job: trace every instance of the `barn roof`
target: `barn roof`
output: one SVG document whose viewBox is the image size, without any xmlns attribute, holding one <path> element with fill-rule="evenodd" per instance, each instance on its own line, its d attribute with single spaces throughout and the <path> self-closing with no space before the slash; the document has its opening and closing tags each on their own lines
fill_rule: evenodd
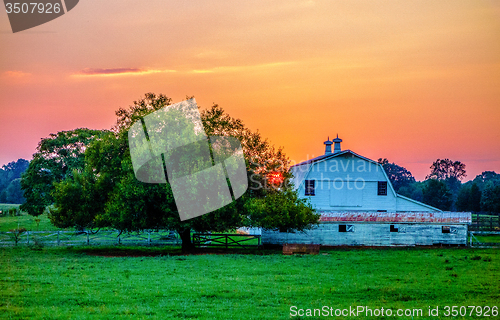
<svg viewBox="0 0 500 320">
<path fill-rule="evenodd" d="M 318 162 L 329 160 L 329 159 L 349 154 L 382 167 L 383 166 L 376 161 L 375 161 L 360 155 L 350 150 L 346 150 L 335 153 L 327 154 L 319 156 L 297 164 L 290 167 L 290 170 L 293 175 L 292 183 L 293 183 L 295 189 L 298 189 L 301 184 L 303 184 L 305 178 L 309 172 L 312 165 Z M 391 183 L 390 188 L 392 193 L 396 194 Z M 389 180 L 385 172 L 382 168 L 382 172 L 386 177 L 388 182 Z"/>
<path fill-rule="evenodd" d="M 307 160 L 292 166 L 290 167 L 292 168 L 304 165 L 309 165 L 322 160 L 325 160 L 348 154 L 355 156 L 367 161 L 378 164 L 379 163 L 375 161 L 360 155 L 350 150 L 346 150 L 335 153 L 327 154 L 326 154 Z"/>
<path fill-rule="evenodd" d="M 457 223 L 471 223 L 471 212 L 356 212 L 352 211 L 348 212 L 338 212 L 318 211 L 321 215 L 320 222 L 369 222 L 392 223 L 448 223 L 452 224 Z"/>
</svg>

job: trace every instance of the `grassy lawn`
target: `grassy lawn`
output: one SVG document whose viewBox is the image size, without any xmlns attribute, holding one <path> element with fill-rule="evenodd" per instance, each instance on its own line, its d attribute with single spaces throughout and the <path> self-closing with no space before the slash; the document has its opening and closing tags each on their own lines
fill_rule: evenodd
<svg viewBox="0 0 500 320">
<path fill-rule="evenodd" d="M 29 231 L 41 231 L 64 230 L 53 226 L 48 218 L 46 213 L 36 217 L 31 216 L 26 213 L 22 212 L 22 216 L 8 216 L 8 215 L 0 217 L 0 232 L 6 232 L 12 229 L 25 228 Z M 36 219 L 40 219 L 38 226 L 36 220 Z"/>
<path fill-rule="evenodd" d="M 500 235 L 475 235 L 475 238 L 479 241 L 485 243 L 499 243 L 500 245 Z"/>
<path fill-rule="evenodd" d="M 437 248 L 351 249 L 322 250 L 317 256 L 282 256 L 279 251 L 265 251 L 261 254 L 192 255 L 188 256 L 171 255 L 173 249 L 151 248 L 86 248 L 46 247 L 40 250 L 21 247 L 17 248 L 0 248 L 0 318 L 25 319 L 97 319 L 121 318 L 136 319 L 301 319 L 290 315 L 290 307 L 295 306 L 299 309 L 330 307 L 335 309 L 363 306 L 372 308 L 411 309 L 423 309 L 423 316 L 414 319 L 438 319 L 428 316 L 428 306 L 441 308 L 439 318 L 443 318 L 444 306 L 500 306 L 500 251 L 496 249 Z M 119 257 L 123 254 L 133 255 L 126 257 Z"/>
</svg>

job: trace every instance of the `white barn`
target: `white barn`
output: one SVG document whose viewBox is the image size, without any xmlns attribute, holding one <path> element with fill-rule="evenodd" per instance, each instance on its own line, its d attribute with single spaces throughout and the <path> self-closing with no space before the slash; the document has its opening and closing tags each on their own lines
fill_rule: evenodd
<svg viewBox="0 0 500 320">
<path fill-rule="evenodd" d="M 294 176 L 293 184 L 300 196 L 309 199 L 313 207 L 321 214 L 320 225 L 315 229 L 302 233 L 283 233 L 276 231 L 262 231 L 262 240 L 264 244 L 307 243 L 333 246 L 338 245 L 371 245 L 375 246 L 408 245 L 467 244 L 467 226 L 471 221 L 471 213 L 443 212 L 436 208 L 396 193 L 381 164 L 348 150 L 342 151 L 340 144 L 342 140 L 337 137 L 333 141 L 327 140 L 325 144 L 325 154 L 296 165 L 290 169 Z M 334 144 L 333 153 L 330 147 Z"/>
<path fill-rule="evenodd" d="M 350 150 L 341 151 L 340 144 L 342 140 L 337 137 L 333 141 L 335 145 L 334 152 L 330 152 L 332 141 L 328 140 L 324 143 L 326 147 L 325 154 L 310 160 L 298 164 L 290 168 L 294 178 L 293 182 L 300 195 L 309 199 L 314 207 L 319 211 L 352 211 L 375 212 L 440 212 L 441 210 L 398 194 L 394 190 L 381 164 L 357 154 Z"/>
</svg>

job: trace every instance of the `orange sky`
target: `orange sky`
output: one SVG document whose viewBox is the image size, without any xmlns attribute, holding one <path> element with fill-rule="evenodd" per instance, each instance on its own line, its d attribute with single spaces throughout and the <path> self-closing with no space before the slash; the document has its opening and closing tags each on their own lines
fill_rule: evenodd
<svg viewBox="0 0 500 320">
<path fill-rule="evenodd" d="M 372 159 L 384 157 L 410 170 L 419 181 L 429 173 L 430 164 L 439 157 L 459 160 L 467 164 L 468 180 L 485 170 L 500 171 L 500 1 L 359 1 L 184 1 L 150 0 L 146 1 L 108 0 L 103 1 L 81 1 L 73 10 L 59 18 L 38 27 L 13 34 L 5 11 L 0 12 L 0 165 L 21 158 L 30 159 L 40 139 L 58 131 L 84 127 L 101 129 L 111 127 L 115 121 L 114 110 L 127 106 L 147 92 L 165 93 L 177 102 L 192 94 L 203 108 L 217 103 L 252 129 L 257 129 L 275 145 L 283 147 L 290 159 L 296 162 L 325 153 L 322 141 L 337 134 L 344 140 L 342 147 Z"/>
</svg>

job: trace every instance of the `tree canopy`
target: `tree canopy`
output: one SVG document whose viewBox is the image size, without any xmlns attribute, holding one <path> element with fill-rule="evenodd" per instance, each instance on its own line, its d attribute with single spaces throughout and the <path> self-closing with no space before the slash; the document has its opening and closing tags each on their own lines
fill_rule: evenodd
<svg viewBox="0 0 500 320">
<path fill-rule="evenodd" d="M 83 169 L 85 157 L 84 153 L 87 146 L 96 137 L 102 134 L 102 130 L 94 130 L 83 128 L 73 130 L 57 132 L 57 134 L 51 134 L 39 142 L 36 152 L 26 171 L 22 176 L 21 185 L 26 201 L 20 208 L 31 215 L 36 216 L 41 215 L 48 205 L 52 204 L 54 200 L 51 193 L 54 188 L 54 183 L 59 182 L 71 176 L 75 169 L 78 171 Z"/>
<path fill-rule="evenodd" d="M 453 161 L 449 159 L 438 159 L 430 166 L 431 172 L 425 179 L 435 179 L 440 180 L 455 179 L 459 181 L 466 177 L 465 164 L 459 161 Z"/>
</svg>

